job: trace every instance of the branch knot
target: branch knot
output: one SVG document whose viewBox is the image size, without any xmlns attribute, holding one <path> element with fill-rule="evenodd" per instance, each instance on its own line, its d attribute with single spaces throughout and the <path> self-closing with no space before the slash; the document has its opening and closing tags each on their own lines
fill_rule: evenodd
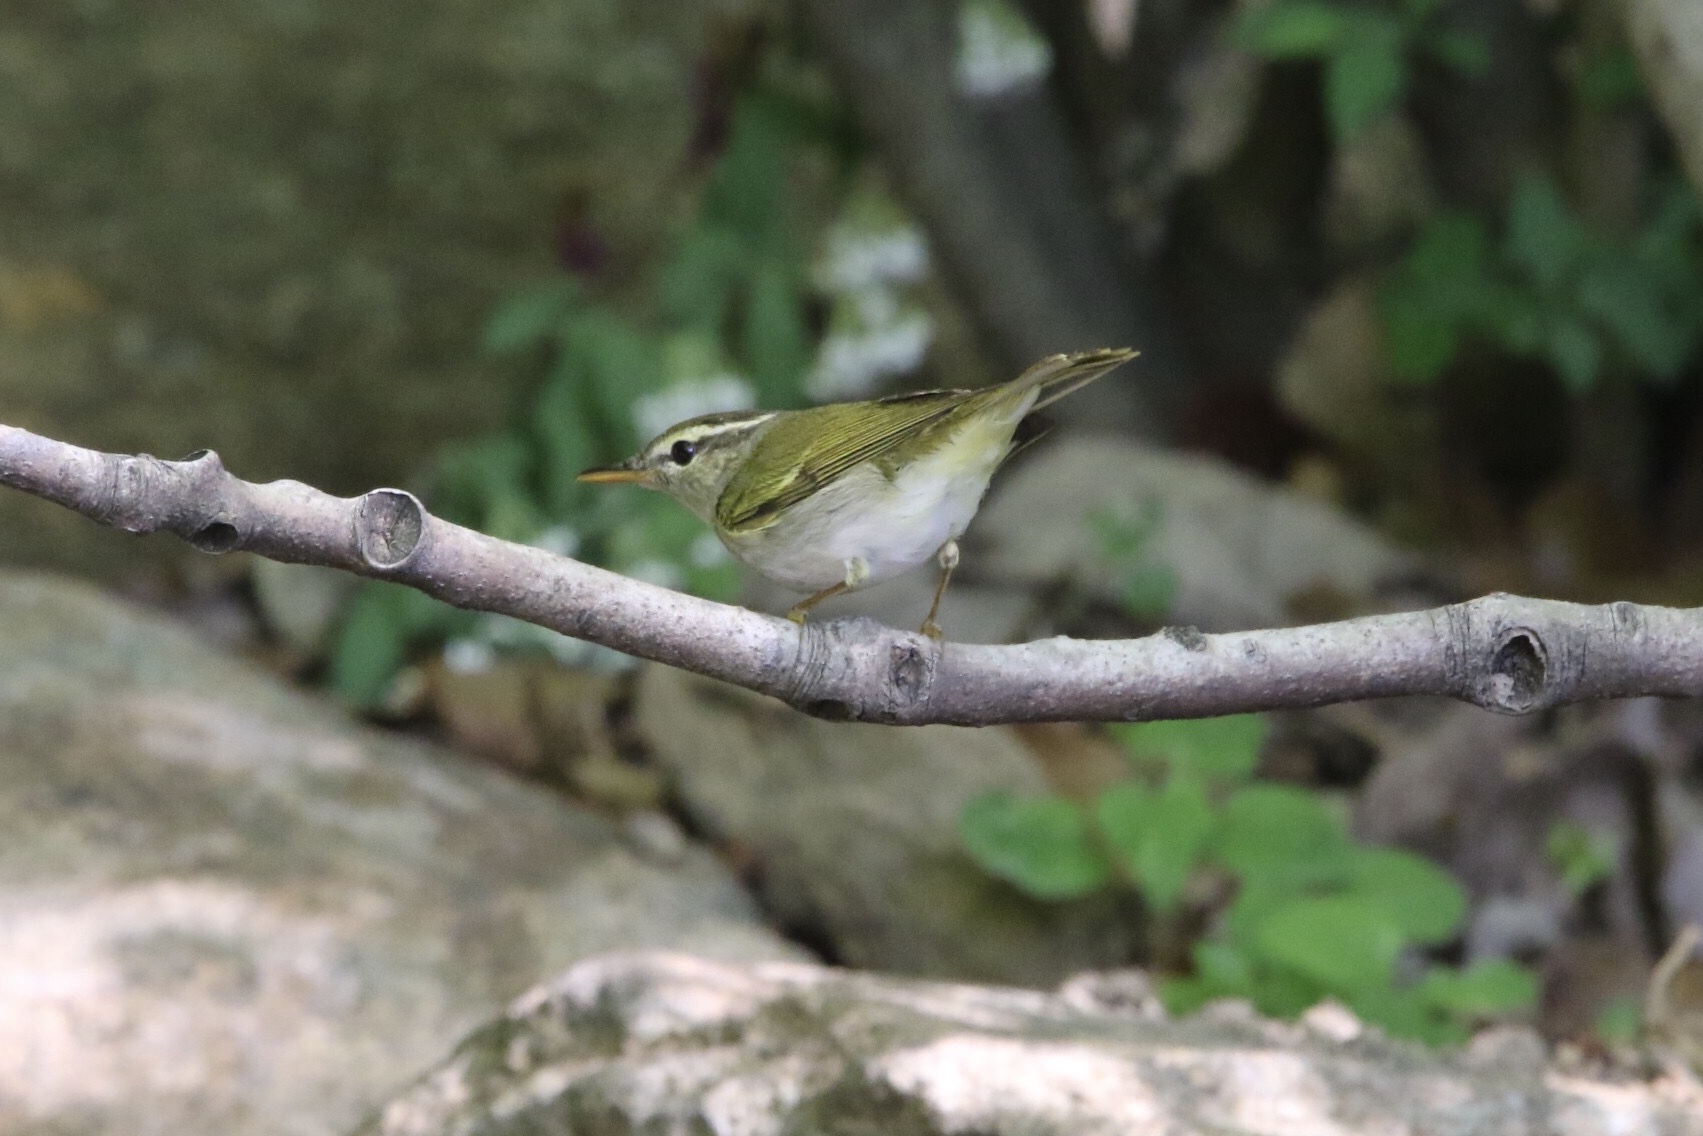
<svg viewBox="0 0 1703 1136">
<path fill-rule="evenodd" d="M 1546 703 L 1548 693 L 1549 662 L 1548 653 L 1541 635 L 1528 627 L 1512 627 L 1503 631 L 1494 643 L 1487 676 L 1480 688 L 1481 699 L 1489 708 L 1511 714 L 1524 714 L 1540 708 Z"/>
<path fill-rule="evenodd" d="M 362 558 L 368 566 L 381 572 L 392 572 L 406 565 L 419 550 L 425 530 L 425 507 L 413 494 L 397 489 L 377 489 L 363 495 L 355 512 L 355 539 Z"/>
</svg>

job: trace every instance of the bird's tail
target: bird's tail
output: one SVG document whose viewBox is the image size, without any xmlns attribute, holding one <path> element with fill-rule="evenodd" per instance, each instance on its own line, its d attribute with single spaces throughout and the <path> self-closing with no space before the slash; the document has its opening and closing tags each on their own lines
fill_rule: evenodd
<svg viewBox="0 0 1703 1136">
<path fill-rule="evenodd" d="M 1007 385 L 1009 391 L 1016 393 L 1039 387 L 1040 393 L 1029 412 L 1040 410 L 1101 377 L 1139 354 L 1135 349 L 1119 348 L 1053 355 L 1036 363 Z"/>
</svg>

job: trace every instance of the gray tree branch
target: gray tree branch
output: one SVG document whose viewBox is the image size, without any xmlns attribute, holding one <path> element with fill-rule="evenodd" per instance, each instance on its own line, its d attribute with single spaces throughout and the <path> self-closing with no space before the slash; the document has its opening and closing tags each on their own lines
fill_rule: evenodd
<svg viewBox="0 0 1703 1136">
<path fill-rule="evenodd" d="M 1499 595 L 1441 608 L 1303 627 L 1211 635 L 1176 627 L 1139 640 L 1088 641 L 1059 638 L 1012 646 L 944 645 L 864 619 L 798 624 L 651 586 L 539 549 L 504 542 L 430 516 L 411 494 L 389 488 L 342 500 L 289 480 L 257 485 L 236 478 L 207 450 L 180 462 L 95 452 L 0 424 L 0 481 L 128 532 L 173 532 L 205 552 L 247 551 L 277 560 L 328 566 L 407 585 L 459 607 L 511 615 L 576 638 L 748 687 L 822 716 L 911 725 L 942 722 L 969 725 L 1058 720 L 1134 720 L 1205 716 L 1401 695 L 1445 695 L 1515 715 L 1580 700 L 1646 695 L 1703 696 L 1703 610 L 1621 604 L 1594 606 Z"/>
</svg>

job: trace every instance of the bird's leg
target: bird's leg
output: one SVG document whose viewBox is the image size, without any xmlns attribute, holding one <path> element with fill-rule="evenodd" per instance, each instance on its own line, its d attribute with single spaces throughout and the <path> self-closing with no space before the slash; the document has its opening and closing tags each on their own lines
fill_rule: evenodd
<svg viewBox="0 0 1703 1136">
<path fill-rule="evenodd" d="M 806 613 L 822 601 L 858 588 L 868 582 L 870 571 L 867 561 L 860 557 L 855 557 L 845 561 L 845 575 L 843 580 L 806 598 L 787 612 L 787 619 L 797 623 L 804 624 Z"/>
<path fill-rule="evenodd" d="M 796 623 L 804 624 L 807 611 L 819 603 L 849 590 L 847 585 L 843 582 L 839 582 L 808 597 L 797 604 L 788 611 L 786 618 Z"/>
<path fill-rule="evenodd" d="M 941 573 L 929 612 L 920 629 L 921 633 L 932 639 L 939 641 L 944 639 L 944 633 L 937 621 L 938 611 L 953 571 L 958 565 L 960 558 L 960 550 L 955 539 L 950 539 L 938 550 L 937 559 Z"/>
</svg>

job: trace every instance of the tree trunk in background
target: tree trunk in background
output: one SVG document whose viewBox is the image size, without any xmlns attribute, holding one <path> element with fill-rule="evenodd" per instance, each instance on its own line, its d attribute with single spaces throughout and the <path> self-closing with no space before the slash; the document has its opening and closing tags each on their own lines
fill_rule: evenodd
<svg viewBox="0 0 1703 1136">
<path fill-rule="evenodd" d="M 1676 142 L 1692 184 L 1703 191 L 1703 5 L 1694 0 L 1623 0 L 1629 35 L 1654 102 Z"/>
<path fill-rule="evenodd" d="M 1044 86 L 978 100 L 953 88 L 954 6 L 927 0 L 801 0 L 807 26 L 935 245 L 948 275 L 966 299 L 1006 368 L 1013 371 L 1052 351 L 1128 344 L 1144 354 L 1128 382 L 1098 384 L 1060 407 L 1061 417 L 1113 424 L 1154 439 L 1170 436 L 1191 377 L 1153 290 L 1136 281 L 1090 193 L 1058 112 Z"/>
</svg>

